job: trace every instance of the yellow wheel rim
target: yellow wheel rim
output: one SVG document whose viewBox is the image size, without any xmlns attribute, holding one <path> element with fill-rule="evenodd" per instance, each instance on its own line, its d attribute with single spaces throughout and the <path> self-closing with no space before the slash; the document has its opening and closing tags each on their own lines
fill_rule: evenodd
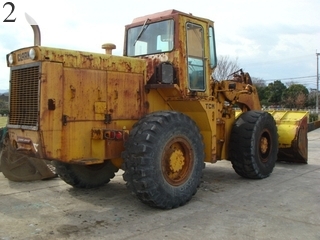
<svg viewBox="0 0 320 240">
<path fill-rule="evenodd" d="M 162 171 L 164 177 L 169 184 L 176 186 L 180 185 L 186 181 L 190 175 L 192 171 L 193 163 L 194 162 L 193 157 L 193 152 L 191 147 L 189 143 L 185 139 L 180 137 L 172 138 L 166 145 L 162 157 L 161 163 Z"/>
</svg>

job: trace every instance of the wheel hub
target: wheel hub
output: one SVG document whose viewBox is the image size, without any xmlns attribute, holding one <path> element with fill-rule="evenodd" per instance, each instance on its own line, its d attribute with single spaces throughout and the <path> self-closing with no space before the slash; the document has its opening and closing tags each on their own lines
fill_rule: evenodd
<svg viewBox="0 0 320 240">
<path fill-rule="evenodd" d="M 170 157 L 170 168 L 173 172 L 177 172 L 181 170 L 184 164 L 185 159 L 181 150 L 178 149 L 173 152 Z"/>
<path fill-rule="evenodd" d="M 170 140 L 167 144 L 164 150 L 164 154 L 162 158 L 162 167 L 163 175 L 169 184 L 177 186 L 186 181 L 192 169 L 193 161 L 191 155 L 192 149 L 189 143 L 183 138 L 178 137 Z"/>
<path fill-rule="evenodd" d="M 265 154 L 267 152 L 268 148 L 268 139 L 266 137 L 262 137 L 260 140 L 260 149 L 263 154 Z"/>
</svg>

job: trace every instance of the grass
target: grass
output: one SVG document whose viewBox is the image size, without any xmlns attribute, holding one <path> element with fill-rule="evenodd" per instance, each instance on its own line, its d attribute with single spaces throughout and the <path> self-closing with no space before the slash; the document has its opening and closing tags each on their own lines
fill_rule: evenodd
<svg viewBox="0 0 320 240">
<path fill-rule="evenodd" d="M 0 117 L 0 128 L 5 127 L 7 123 L 7 117 Z"/>
</svg>

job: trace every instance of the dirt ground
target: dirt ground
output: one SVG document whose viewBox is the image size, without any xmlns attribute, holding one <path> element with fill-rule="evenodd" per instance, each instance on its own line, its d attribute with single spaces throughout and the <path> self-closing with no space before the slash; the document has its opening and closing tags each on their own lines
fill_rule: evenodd
<svg viewBox="0 0 320 240">
<path fill-rule="evenodd" d="M 197 193 L 187 205 L 171 210 L 160 210 L 151 208 L 143 204 L 128 192 L 122 179 L 122 172 L 119 171 L 114 179 L 104 187 L 88 190 L 75 189 L 57 178 L 53 180 L 21 183 L 8 181 L 1 173 L 0 178 L 0 240 L 17 239 L 163 239 L 282 239 L 320 239 L 320 129 L 309 132 L 309 164 L 299 164 L 277 163 L 273 172 L 269 178 L 261 180 L 250 180 L 239 177 L 233 170 L 230 162 L 226 161 L 206 165 L 203 181 Z"/>
</svg>

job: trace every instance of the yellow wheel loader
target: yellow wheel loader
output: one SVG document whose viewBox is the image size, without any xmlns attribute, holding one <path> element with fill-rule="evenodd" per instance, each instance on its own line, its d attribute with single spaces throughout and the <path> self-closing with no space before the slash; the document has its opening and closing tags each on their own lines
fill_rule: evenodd
<svg viewBox="0 0 320 240">
<path fill-rule="evenodd" d="M 236 173 L 246 178 L 259 179 L 269 177 L 277 160 L 307 163 L 307 112 L 262 112 L 257 92 L 248 73 L 241 70 L 233 74 L 233 79 L 220 81 L 213 79 L 213 72 L 217 64 L 214 31 L 214 25 L 211 20 L 174 10 L 169 10 L 133 19 L 132 23 L 125 26 L 125 35 L 123 56 L 112 55 L 115 44 L 103 44 L 104 54 L 40 46 L 40 31 L 34 26 L 35 36 L 35 46 L 19 49 L 7 54 L 7 63 L 10 68 L 10 114 L 7 126 L 5 157 L 1 159 L 4 166 L 3 173 L 10 172 L 10 166 L 15 163 L 17 155 L 27 163 L 31 158 L 33 163 L 53 162 L 57 173 L 66 183 L 79 188 L 97 187 L 109 182 L 120 168 L 124 170 L 123 177 L 128 188 L 144 203 L 158 208 L 169 209 L 184 205 L 196 193 L 205 164 L 225 159 L 230 160 Z M 23 179 L 24 164 L 20 166 L 18 179 Z"/>
</svg>

